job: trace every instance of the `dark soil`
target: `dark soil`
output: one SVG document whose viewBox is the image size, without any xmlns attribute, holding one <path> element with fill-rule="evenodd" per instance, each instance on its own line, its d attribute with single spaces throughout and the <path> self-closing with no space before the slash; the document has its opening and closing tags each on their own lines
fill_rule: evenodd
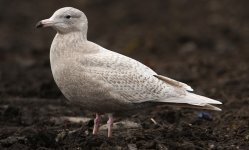
<svg viewBox="0 0 249 150">
<path fill-rule="evenodd" d="M 0 148 L 17 150 L 36 149 L 42 150 L 55 149 L 162 149 L 249 149 L 249 31 L 249 0 L 211 0 L 181 0 L 141 1 L 135 0 L 119 1 L 111 0 L 51 1 L 47 0 L 41 1 L 34 1 L 0 0 L 0 7 Z M 155 108 L 130 116 L 130 120 L 138 123 L 143 127 L 132 129 L 122 128 L 114 131 L 113 138 L 108 139 L 105 131 L 94 137 L 91 133 L 93 120 L 83 123 L 74 123 L 67 121 L 56 121 L 52 118 L 64 116 L 94 117 L 94 113 L 83 110 L 77 106 L 69 105 L 54 83 L 51 73 L 49 61 L 49 48 L 55 32 L 50 29 L 37 31 L 34 27 L 37 21 L 49 17 L 54 11 L 63 6 L 74 6 L 84 11 L 89 20 L 89 30 L 87 38 L 107 48 L 132 57 L 146 64 L 159 73 L 184 82 L 192 86 L 196 93 L 216 99 L 221 99 L 223 112 L 208 112 L 200 110 L 174 108 L 165 106 Z M 158 124 L 153 123 L 149 118 L 154 118 Z"/>
</svg>

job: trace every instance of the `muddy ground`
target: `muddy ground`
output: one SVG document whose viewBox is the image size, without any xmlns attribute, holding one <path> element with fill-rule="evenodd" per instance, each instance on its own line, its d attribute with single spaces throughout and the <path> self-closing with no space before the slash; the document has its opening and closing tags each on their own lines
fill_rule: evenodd
<svg viewBox="0 0 249 150">
<path fill-rule="evenodd" d="M 133 0 L 121 1 L 110 0 L 54 1 L 34 1 L 0 0 L 0 7 L 0 149 L 11 149 L 16 150 L 37 149 L 41 150 L 54 149 L 159 149 L 163 150 L 170 149 L 249 149 L 249 40 L 249 0 L 221 0 L 217 1 L 201 0 L 182 0 L 140 1 Z M 221 107 L 223 112 L 212 112 L 163 106 L 142 111 L 129 117 L 129 121 L 137 123 L 137 127 L 128 129 L 124 127 L 114 131 L 113 138 L 108 139 L 105 131 L 101 131 L 99 135 L 93 136 L 91 133 L 93 122 L 94 113 L 83 110 L 77 106 L 70 105 L 59 91 L 52 78 L 49 61 L 49 48 L 55 32 L 51 29 L 37 30 L 33 27 L 37 21 L 49 17 L 54 11 L 63 6 L 74 6 L 84 11 L 88 17 L 89 21 L 88 39 L 97 43 L 107 48 L 132 57 L 146 64 L 159 73 L 184 82 L 192 86 L 196 93 L 220 100 L 224 103 Z M 66 117 L 86 117 L 91 119 L 80 122 L 69 121 Z M 157 124 L 152 123 L 151 118 L 155 120 Z M 117 118 L 121 122 L 124 118 Z M 102 124 L 106 124 L 104 119 Z"/>
</svg>

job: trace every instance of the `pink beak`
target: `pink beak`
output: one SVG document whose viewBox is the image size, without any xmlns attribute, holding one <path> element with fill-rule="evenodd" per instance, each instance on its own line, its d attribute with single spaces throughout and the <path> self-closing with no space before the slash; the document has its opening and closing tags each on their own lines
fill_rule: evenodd
<svg viewBox="0 0 249 150">
<path fill-rule="evenodd" d="M 36 28 L 40 28 L 53 26 L 55 23 L 55 22 L 50 19 L 46 19 L 41 21 L 40 21 L 36 24 Z"/>
</svg>

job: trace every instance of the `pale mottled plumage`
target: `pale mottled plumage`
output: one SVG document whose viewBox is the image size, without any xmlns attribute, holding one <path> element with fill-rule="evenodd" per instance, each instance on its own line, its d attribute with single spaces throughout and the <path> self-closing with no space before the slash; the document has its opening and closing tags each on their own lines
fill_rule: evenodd
<svg viewBox="0 0 249 150">
<path fill-rule="evenodd" d="M 157 74 L 148 67 L 135 60 L 120 54 L 108 50 L 94 43 L 87 40 L 87 19 L 83 12 L 74 8 L 67 7 L 57 10 L 51 18 L 41 21 L 37 26 L 51 26 L 58 32 L 53 41 L 50 52 L 50 58 L 52 71 L 55 81 L 62 92 L 69 100 L 97 113 L 113 113 L 132 110 L 138 108 L 152 106 L 157 103 L 161 102 L 170 103 L 184 104 L 205 109 L 220 110 L 220 109 L 209 104 L 222 104 L 218 101 L 214 100 L 187 92 L 192 91 L 191 87 L 185 84 Z"/>
</svg>

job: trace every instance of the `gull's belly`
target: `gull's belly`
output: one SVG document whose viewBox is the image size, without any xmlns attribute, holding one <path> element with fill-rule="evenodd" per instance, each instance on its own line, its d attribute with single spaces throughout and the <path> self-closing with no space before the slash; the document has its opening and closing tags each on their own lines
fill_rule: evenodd
<svg viewBox="0 0 249 150">
<path fill-rule="evenodd" d="M 90 74 L 86 71 L 83 69 L 79 69 L 80 67 L 75 64 L 60 64 L 62 63 L 52 64 L 51 62 L 51 66 L 54 79 L 57 85 L 66 98 L 73 103 L 80 105 L 86 109 L 97 112 L 104 113 L 119 111 L 127 107 L 129 104 L 126 103 L 116 99 L 110 91 L 110 87 L 106 86 L 103 82 L 104 81 L 94 79 L 94 75 Z"/>
</svg>

